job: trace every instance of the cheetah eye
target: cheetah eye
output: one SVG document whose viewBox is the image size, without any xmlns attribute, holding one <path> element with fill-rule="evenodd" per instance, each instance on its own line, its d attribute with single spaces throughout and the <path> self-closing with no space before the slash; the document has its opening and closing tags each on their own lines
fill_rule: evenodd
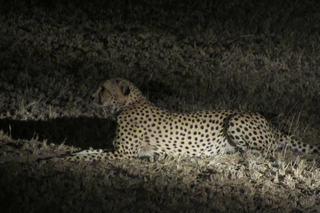
<svg viewBox="0 0 320 213">
<path fill-rule="evenodd" d="M 112 95 L 110 91 L 111 90 L 108 90 L 104 87 L 102 86 L 98 94 L 98 95 L 101 100 L 101 97 L 103 94 L 111 96 Z"/>
</svg>

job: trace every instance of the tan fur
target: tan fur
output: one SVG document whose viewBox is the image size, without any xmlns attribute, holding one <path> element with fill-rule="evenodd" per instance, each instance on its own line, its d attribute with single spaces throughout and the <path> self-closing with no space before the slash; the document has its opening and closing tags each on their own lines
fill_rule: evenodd
<svg viewBox="0 0 320 213">
<path fill-rule="evenodd" d="M 100 150 L 92 151 L 83 151 L 67 158 L 70 160 L 95 160 L 139 157 L 146 156 L 151 157 L 155 154 L 162 154 L 166 153 L 177 154 L 184 154 L 193 156 L 223 154 L 240 150 L 252 149 L 265 150 L 273 150 L 285 146 L 289 147 L 294 150 L 305 153 L 319 153 L 319 147 L 312 146 L 295 140 L 288 136 L 282 133 L 273 126 L 260 114 L 238 110 L 200 111 L 182 114 L 178 113 L 174 113 L 157 107 L 151 103 L 142 95 L 141 91 L 130 82 L 126 80 L 118 78 L 119 79 L 110 79 L 101 83 L 97 90 L 92 96 L 94 104 L 100 107 L 104 107 L 113 119 L 116 119 L 118 125 L 115 139 L 113 143 L 114 147 L 113 151 Z"/>
</svg>

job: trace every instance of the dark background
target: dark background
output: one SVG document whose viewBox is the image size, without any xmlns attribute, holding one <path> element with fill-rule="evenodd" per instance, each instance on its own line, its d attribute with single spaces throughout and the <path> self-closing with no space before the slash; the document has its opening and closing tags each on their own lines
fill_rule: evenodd
<svg viewBox="0 0 320 213">
<path fill-rule="evenodd" d="M 293 1 L 289 0 L 247 1 L 234 0 L 196 1 L 169 0 L 157 1 L 142 0 L 136 1 L 115 0 L 25 1 L 0 1 L 0 131 L 0 156 L 5 160 L 14 153 L 20 156 L 54 155 L 61 143 L 85 149 L 89 147 L 111 149 L 115 126 L 102 110 L 91 106 L 89 99 L 98 82 L 107 78 L 119 77 L 131 80 L 156 105 L 173 111 L 182 112 L 205 109 L 209 110 L 238 108 L 260 112 L 271 122 L 283 131 L 308 143 L 319 144 L 320 113 L 320 89 L 319 0 Z M 67 167 L 63 164 L 40 167 L 33 163 L 8 163 L 1 166 L 1 179 L 0 198 L 7 202 L 0 210 L 27 212 L 55 211 L 61 202 L 60 211 L 88 211 L 92 206 L 98 211 L 132 211 L 152 209 L 156 211 L 196 210 L 209 211 L 232 211 L 242 207 L 244 211 L 270 211 L 280 207 L 287 210 L 293 208 L 300 211 L 314 211 L 318 201 L 308 207 L 303 199 L 317 195 L 317 189 L 303 187 L 299 193 L 286 187 L 286 182 L 270 190 L 271 195 L 263 192 L 258 178 L 254 183 L 252 177 L 245 181 L 257 192 L 252 193 L 246 184 L 234 182 L 232 169 L 249 168 L 247 163 L 240 160 L 234 166 L 218 172 L 210 167 L 205 175 L 189 173 L 191 179 L 200 178 L 199 182 L 184 185 L 183 178 L 189 176 L 164 162 L 153 164 L 141 162 L 110 162 L 96 166 L 79 165 Z M 205 196 L 198 191 L 192 193 L 193 189 L 204 190 L 209 202 L 202 201 Z M 298 175 L 294 179 L 301 183 L 310 183 Z M 47 148 L 42 147 L 43 141 L 57 145 Z M 271 174 L 282 166 L 273 162 L 274 167 Z M 220 175 L 231 182 L 219 182 Z M 154 196 L 146 205 L 141 201 Z M 190 168 L 198 172 L 191 166 L 182 164 L 181 168 Z M 129 203 L 123 206 L 118 200 Z M 145 178 L 152 184 L 146 186 Z M 269 178 L 267 171 L 262 177 Z M 279 181 L 286 180 L 285 174 Z M 167 187 L 160 180 L 166 180 Z M 184 199 L 193 203 L 187 205 Z M 318 179 L 314 172 L 312 178 Z M 174 202 L 174 197 L 181 199 Z M 292 169 L 287 173 L 293 175 Z M 230 175 L 223 174 L 230 171 Z"/>
</svg>

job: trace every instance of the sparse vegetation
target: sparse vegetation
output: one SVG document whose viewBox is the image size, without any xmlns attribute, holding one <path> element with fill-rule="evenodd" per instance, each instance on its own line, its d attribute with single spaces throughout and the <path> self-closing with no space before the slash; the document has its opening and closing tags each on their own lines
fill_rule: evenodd
<svg viewBox="0 0 320 213">
<path fill-rule="evenodd" d="M 318 156 L 304 156 L 285 150 L 272 153 L 260 154 L 254 151 L 201 158 L 162 156 L 155 162 L 141 159 L 101 162 L 53 164 L 35 160 L 74 151 L 80 148 L 111 148 L 114 131 L 114 123 L 106 118 L 104 111 L 90 106 L 89 97 L 97 83 L 104 78 L 119 77 L 130 79 L 157 105 L 175 111 L 188 111 L 202 109 L 240 108 L 260 112 L 282 130 L 306 142 L 318 144 L 320 133 L 319 103 L 320 89 L 319 2 L 312 0 L 302 1 L 238 1 L 182 1 L 113 0 L 27 1 L 0 1 L 0 163 L 0 197 L 2 201 L 0 212 L 228 212 L 318 212 L 320 207 L 320 173 Z"/>
</svg>

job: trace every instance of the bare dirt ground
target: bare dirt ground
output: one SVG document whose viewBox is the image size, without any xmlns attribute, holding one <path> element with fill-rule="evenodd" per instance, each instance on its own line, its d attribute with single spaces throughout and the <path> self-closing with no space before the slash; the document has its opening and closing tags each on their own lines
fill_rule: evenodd
<svg viewBox="0 0 320 213">
<path fill-rule="evenodd" d="M 173 111 L 182 112 L 203 109 L 223 109 L 238 108 L 260 112 L 281 130 L 307 143 L 319 144 L 320 134 L 320 90 L 319 1 L 219 1 L 150 1 L 144 0 L 124 1 L 83 0 L 59 1 L 0 1 L 0 212 L 320 212 L 320 181 L 319 156 L 299 155 L 288 150 L 281 150 L 270 153 L 248 152 L 197 158 L 161 156 L 154 162 L 144 159 L 121 160 L 101 162 L 56 162 L 40 160 L 88 148 L 112 148 L 112 139 L 115 133 L 115 123 L 107 118 L 103 110 L 94 108 L 90 103 L 89 98 L 97 83 L 105 78 L 118 77 L 127 78 L 136 84 L 153 103 Z"/>
</svg>

